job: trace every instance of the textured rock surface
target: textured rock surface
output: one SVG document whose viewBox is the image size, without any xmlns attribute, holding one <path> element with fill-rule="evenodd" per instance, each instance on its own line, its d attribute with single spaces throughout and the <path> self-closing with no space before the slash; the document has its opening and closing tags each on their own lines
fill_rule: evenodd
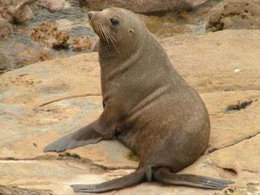
<svg viewBox="0 0 260 195">
<path fill-rule="evenodd" d="M 69 39 L 70 37 L 68 32 L 62 31 L 59 30 L 57 25 L 56 22 L 52 21 L 51 22 L 43 23 L 38 26 L 39 27 L 34 28 L 32 33 L 31 36 L 35 42 L 36 41 L 43 43 L 46 46 L 50 48 L 57 49 L 61 49 L 68 48 L 69 44 L 67 42 Z"/>
<path fill-rule="evenodd" d="M 73 50 L 76 51 L 81 51 L 86 49 L 91 50 L 89 49 L 93 48 L 94 43 L 93 42 L 91 39 L 86 36 L 77 36 L 79 37 L 75 37 L 73 40 Z"/>
<path fill-rule="evenodd" d="M 6 38 L 10 36 L 11 35 L 13 30 L 12 31 L 12 27 L 7 20 L 0 17 L 0 38 L 3 37 L 1 38 Z"/>
<path fill-rule="evenodd" d="M 22 23 L 33 18 L 33 14 L 31 8 L 28 6 L 36 0 L 0 0 L 0 18 L 3 18 L 10 22 L 18 23 Z"/>
<path fill-rule="evenodd" d="M 11 62 L 10 61 L 4 54 L 0 53 L 0 73 L 4 72 L 6 70 L 10 70 L 12 66 Z"/>
<path fill-rule="evenodd" d="M 52 153 L 45 154 L 41 151 L 45 145 L 68 132 L 83 126 L 97 118 L 102 110 L 100 93 L 99 66 L 96 52 L 62 59 L 57 59 L 34 64 L 0 75 L 0 127 L 2 131 L 0 135 L 0 184 L 5 185 L 17 185 L 24 188 L 45 189 L 51 190 L 55 194 L 74 194 L 68 185 L 76 183 L 98 183 L 130 173 L 138 164 L 138 159 L 126 148 L 116 141 L 108 141 L 68 151 L 60 154 Z M 191 166 L 186 168 L 182 172 L 225 178 L 235 181 L 234 190 L 240 193 L 248 192 L 259 193 L 260 169 L 260 68 L 259 64 L 260 42 L 260 32 L 256 30 L 245 30 L 231 31 L 227 30 L 203 35 L 180 35 L 160 40 L 177 70 L 193 87 L 199 91 L 208 108 L 211 120 L 212 131 L 210 140 L 209 153 L 203 156 Z M 155 183 L 149 184 L 145 183 L 135 187 L 118 191 L 117 194 L 218 194 L 225 194 L 221 192 L 183 187 L 163 186 Z M 252 100 L 251 104 L 240 110 L 225 111 L 230 106 L 247 100 Z"/>
<path fill-rule="evenodd" d="M 22 195 L 26 194 L 33 195 L 52 195 L 52 192 L 51 192 L 47 190 L 39 190 L 29 189 L 25 189 L 14 186 L 1 186 L 0 184 L 0 194 L 3 195 Z"/>
<path fill-rule="evenodd" d="M 130 0 L 126 1 L 122 0 L 112 0 L 108 1 L 104 0 L 85 0 L 88 7 L 92 8 L 93 9 L 101 10 L 108 7 L 119 7 L 128 9 L 138 13 L 147 13 L 160 12 L 164 12 L 176 10 L 183 10 L 192 8 L 202 4 L 206 2 L 208 0 L 181 0 L 183 1 L 175 0 L 168 0 L 164 1 L 160 0 Z"/>
<path fill-rule="evenodd" d="M 66 0 L 57 0 L 59 1 L 55 0 L 39 0 L 38 3 L 38 5 L 40 5 L 44 7 L 50 11 L 51 12 L 59 11 L 62 10 L 65 6 Z"/>
<path fill-rule="evenodd" d="M 210 31 L 214 31 L 226 29 L 260 29 L 260 0 L 254 0 L 250 1 L 246 0 L 224 0 L 212 8 L 207 26 L 207 30 Z"/>
</svg>

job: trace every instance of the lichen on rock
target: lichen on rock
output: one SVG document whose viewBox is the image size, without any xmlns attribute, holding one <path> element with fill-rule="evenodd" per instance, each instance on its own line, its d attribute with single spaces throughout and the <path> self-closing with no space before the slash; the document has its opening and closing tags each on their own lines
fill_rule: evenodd
<svg viewBox="0 0 260 195">
<path fill-rule="evenodd" d="M 210 12 L 209 20 L 207 24 L 207 31 L 215 31 L 227 29 L 260 29 L 260 1 L 236 0 L 225 0 L 223 1 L 222 1 L 214 7 L 212 9 Z"/>
<path fill-rule="evenodd" d="M 68 41 L 70 37 L 68 33 L 67 32 L 58 30 L 57 24 L 53 21 L 50 22 L 44 23 L 43 23 L 38 26 L 39 27 L 34 28 L 32 33 L 31 35 L 33 39 L 34 40 L 42 43 L 46 46 L 50 48 L 57 49 L 67 49 L 69 45 L 67 41 Z"/>
</svg>

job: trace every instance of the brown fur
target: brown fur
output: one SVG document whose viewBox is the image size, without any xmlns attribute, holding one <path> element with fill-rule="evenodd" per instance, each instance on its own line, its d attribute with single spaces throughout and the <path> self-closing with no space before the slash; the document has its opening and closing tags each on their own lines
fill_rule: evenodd
<svg viewBox="0 0 260 195">
<path fill-rule="evenodd" d="M 109 140 L 113 136 L 136 153 L 140 158 L 140 164 L 138 169 L 130 175 L 98 185 L 76 185 L 72 186 L 76 192 L 101 192 L 126 187 L 137 184 L 144 180 L 149 181 L 156 180 L 162 183 L 184 185 L 206 188 L 223 189 L 229 182 L 200 176 L 180 175 L 173 174 L 193 163 L 205 150 L 209 141 L 210 127 L 208 114 L 204 104 L 196 91 L 191 88 L 175 70 L 165 52 L 137 15 L 127 10 L 116 8 L 112 8 L 97 12 L 90 12 L 90 23 L 100 38 L 99 57 L 101 68 L 101 79 L 104 110 L 99 119 L 80 132 L 94 131 L 90 143 L 96 143 L 105 137 Z M 55 142 L 44 151 L 59 151 L 87 144 L 91 136 L 82 138 L 77 137 L 77 132 L 68 135 Z M 80 138 L 81 143 L 68 146 L 65 142 L 71 143 Z M 112 24 L 111 19 L 118 21 L 120 23 Z"/>
</svg>

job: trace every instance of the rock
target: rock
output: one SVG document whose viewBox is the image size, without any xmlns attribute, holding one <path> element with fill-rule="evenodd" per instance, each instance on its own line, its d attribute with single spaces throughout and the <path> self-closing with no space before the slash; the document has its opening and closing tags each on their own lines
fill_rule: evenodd
<svg viewBox="0 0 260 195">
<path fill-rule="evenodd" d="M 73 46 L 72 46 L 74 51 L 81 51 L 86 49 L 89 50 L 93 47 L 93 44 L 91 39 L 87 37 L 81 36 L 77 37 L 74 37 L 73 40 Z"/>
<path fill-rule="evenodd" d="M 42 148 L 60 136 L 85 125 L 96 119 L 102 111 L 102 102 L 100 94 L 100 73 L 97 53 L 89 53 L 37 63 L 0 75 L 0 127 L 5 133 L 0 134 L 0 184 L 5 185 L 17 185 L 21 188 L 50 190 L 55 194 L 73 194 L 70 185 L 77 183 L 98 183 L 128 174 L 138 165 L 138 158 L 120 143 L 115 141 L 104 141 L 97 144 L 69 150 L 65 153 L 43 153 Z M 234 180 L 234 185 L 230 187 L 230 191 L 256 194 L 260 193 L 260 173 L 259 166 L 260 158 L 258 154 L 260 149 L 260 95 L 259 70 L 260 35 L 259 30 L 227 30 L 201 35 L 178 35 L 160 40 L 178 72 L 196 89 L 198 90 L 208 109 L 211 121 L 211 135 L 208 153 L 204 155 L 193 164 L 182 171 L 184 173 L 190 173 Z M 177 186 L 165 186 L 155 183 L 146 183 L 133 187 L 115 192 L 120 195 L 135 194 L 181 194 L 200 194 L 204 195 L 225 194 L 225 191 L 221 192 Z M 251 104 L 240 110 L 226 111 L 231 105 L 235 105 L 252 99 Z"/>
<path fill-rule="evenodd" d="M 31 35 L 33 39 L 34 40 L 42 43 L 48 47 L 50 48 L 57 49 L 64 49 L 68 48 L 69 44 L 67 42 L 69 38 L 70 37 L 68 33 L 64 31 L 59 31 L 55 22 L 53 21 L 47 23 L 43 23 L 36 28 L 34 28 L 32 33 Z"/>
<path fill-rule="evenodd" d="M 122 0 L 112 0 L 108 1 L 104 0 L 85 0 L 88 7 L 92 9 L 102 10 L 108 7 L 119 7 L 128 9 L 134 12 L 141 13 L 149 13 L 162 12 L 175 11 L 191 9 L 192 8 L 202 4 L 206 2 L 208 0 L 182 0 L 184 1 L 174 0 L 161 1 L 155 0 L 130 0 L 126 1 Z"/>
<path fill-rule="evenodd" d="M 29 20 L 32 20 L 34 16 L 32 11 L 28 5 L 24 5 L 22 6 L 18 9 L 16 8 L 13 13 L 14 21 L 14 22 L 19 24 Z"/>
<path fill-rule="evenodd" d="M 27 189 L 19 188 L 15 186 L 4 186 L 0 185 L 0 194 L 5 195 L 21 195 L 25 194 L 42 195 L 52 195 L 52 192 L 47 190 L 43 190 Z"/>
<path fill-rule="evenodd" d="M 247 138 L 255 135 L 259 133 L 258 124 L 258 119 L 260 116 L 260 108 L 259 99 L 260 95 L 259 90 L 247 90 L 245 91 L 228 91 L 226 92 L 222 91 L 207 93 L 203 93 L 202 97 L 206 104 L 211 117 L 211 134 L 209 147 L 208 151 L 214 151 L 219 149 L 224 148 Z M 237 111 L 230 112 L 226 112 L 226 108 L 230 105 L 247 99 L 252 99 L 253 101 L 251 105 L 244 109 Z M 249 120 L 244 120 L 245 115 L 251 119 Z M 220 135 L 226 135 L 221 137 Z"/>
<path fill-rule="evenodd" d="M 239 30 L 235 31 L 231 30 L 226 30 L 202 35 L 190 35 L 186 34 L 173 36 L 169 38 L 165 38 L 160 41 L 164 46 L 169 56 L 179 73 L 194 87 L 200 92 L 232 91 L 247 90 L 260 90 L 259 74 L 258 71 L 260 71 L 258 51 L 260 47 L 260 30 Z"/>
<path fill-rule="evenodd" d="M 167 36 L 171 36 L 176 33 L 181 34 L 189 32 L 194 32 L 197 30 L 198 26 L 196 25 L 187 24 L 177 25 L 176 19 L 177 15 L 176 13 L 169 13 L 162 16 L 150 15 L 150 16 L 139 14 L 139 17 L 142 19 L 149 30 L 151 32 L 156 34 L 157 35 L 167 37 Z"/>
<path fill-rule="evenodd" d="M 258 0 L 253 1 L 243 0 L 226 0 L 222 1 L 214 7 L 212 9 L 210 12 L 209 20 L 206 27 L 208 31 L 215 31 L 227 29 L 260 29 L 260 19 L 259 21 L 260 13 L 260 1 Z"/>
<path fill-rule="evenodd" d="M 0 74 L 4 72 L 12 69 L 12 65 L 11 62 L 4 54 L 0 53 Z"/>
<path fill-rule="evenodd" d="M 58 0 L 60 1 L 54 0 L 39 0 L 38 2 L 38 6 L 39 5 L 44 7 L 51 12 L 59 11 L 62 10 L 65 6 L 66 1 L 64 0 Z"/>
<path fill-rule="evenodd" d="M 55 58 L 53 54 L 51 54 L 50 49 L 37 47 L 38 48 L 25 46 L 23 43 L 13 42 L 10 43 L 8 39 L 8 41 L 2 40 L 0 44 L 1 45 L 0 50 L 0 74 L 4 72 L 23 67 L 23 66 L 45 60 L 51 59 Z"/>
<path fill-rule="evenodd" d="M 10 36 L 11 35 L 13 31 L 12 27 L 7 20 L 6 20 L 2 18 L 0 18 L 0 38 L 3 37 L 1 38 L 6 38 Z"/>
<path fill-rule="evenodd" d="M 243 185 L 245 185 L 250 182 L 254 183 L 259 181 L 260 172 L 260 168 L 259 164 L 260 158 L 258 154 L 260 149 L 260 143 L 259 145 L 260 138 L 260 134 L 258 134 L 242 141 L 238 142 L 233 146 L 227 147 L 223 149 L 217 151 L 211 154 L 210 157 L 213 163 L 217 163 L 220 168 L 226 168 L 226 170 L 231 177 L 237 179 L 238 184 Z M 249 180 L 244 179 L 249 176 L 248 172 L 255 173 L 250 176 L 253 177 Z M 239 177 L 239 175 L 244 175 L 244 177 Z M 233 160 L 236 159 L 236 161 Z M 238 176 L 237 178 L 235 177 Z"/>
<path fill-rule="evenodd" d="M 14 17 L 10 14 L 12 13 L 9 13 L 6 7 L 0 3 L 0 18 L 3 19 L 7 20 L 9 22 L 13 22 L 14 21 Z"/>
<path fill-rule="evenodd" d="M 0 160 L 0 167 L 5 167 L 0 169 L 0 183 L 4 184 L 8 183 L 8 186 L 19 184 L 19 188 L 28 189 L 23 192 L 33 191 L 34 188 L 36 192 L 40 190 L 42 193 L 39 195 L 47 195 L 47 193 L 51 191 L 54 195 L 72 195 L 74 194 L 70 186 L 70 183 L 77 183 L 79 182 L 93 180 L 92 182 L 96 182 L 104 180 L 107 176 L 104 171 L 100 168 L 91 166 L 88 162 L 82 162 L 75 160 L 30 160 L 18 161 L 12 160 L 6 161 Z M 21 193 L 21 195 L 28 194 L 30 193 Z M 42 192 L 47 192 L 45 194 Z"/>
<path fill-rule="evenodd" d="M 33 18 L 33 14 L 31 8 L 28 6 L 36 0 L 10 0 L 12 1 L 6 0 L 1 0 L 0 3 L 0 17 L 4 18 L 10 22 L 15 23 L 22 23 Z"/>
</svg>

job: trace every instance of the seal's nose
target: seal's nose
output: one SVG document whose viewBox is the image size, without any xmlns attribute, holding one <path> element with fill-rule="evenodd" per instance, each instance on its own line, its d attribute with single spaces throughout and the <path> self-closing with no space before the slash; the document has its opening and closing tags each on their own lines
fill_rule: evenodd
<svg viewBox="0 0 260 195">
<path fill-rule="evenodd" d="M 90 11 L 89 10 L 88 15 L 89 20 L 91 20 L 92 16 L 93 18 L 94 12 L 95 11 Z"/>
</svg>

